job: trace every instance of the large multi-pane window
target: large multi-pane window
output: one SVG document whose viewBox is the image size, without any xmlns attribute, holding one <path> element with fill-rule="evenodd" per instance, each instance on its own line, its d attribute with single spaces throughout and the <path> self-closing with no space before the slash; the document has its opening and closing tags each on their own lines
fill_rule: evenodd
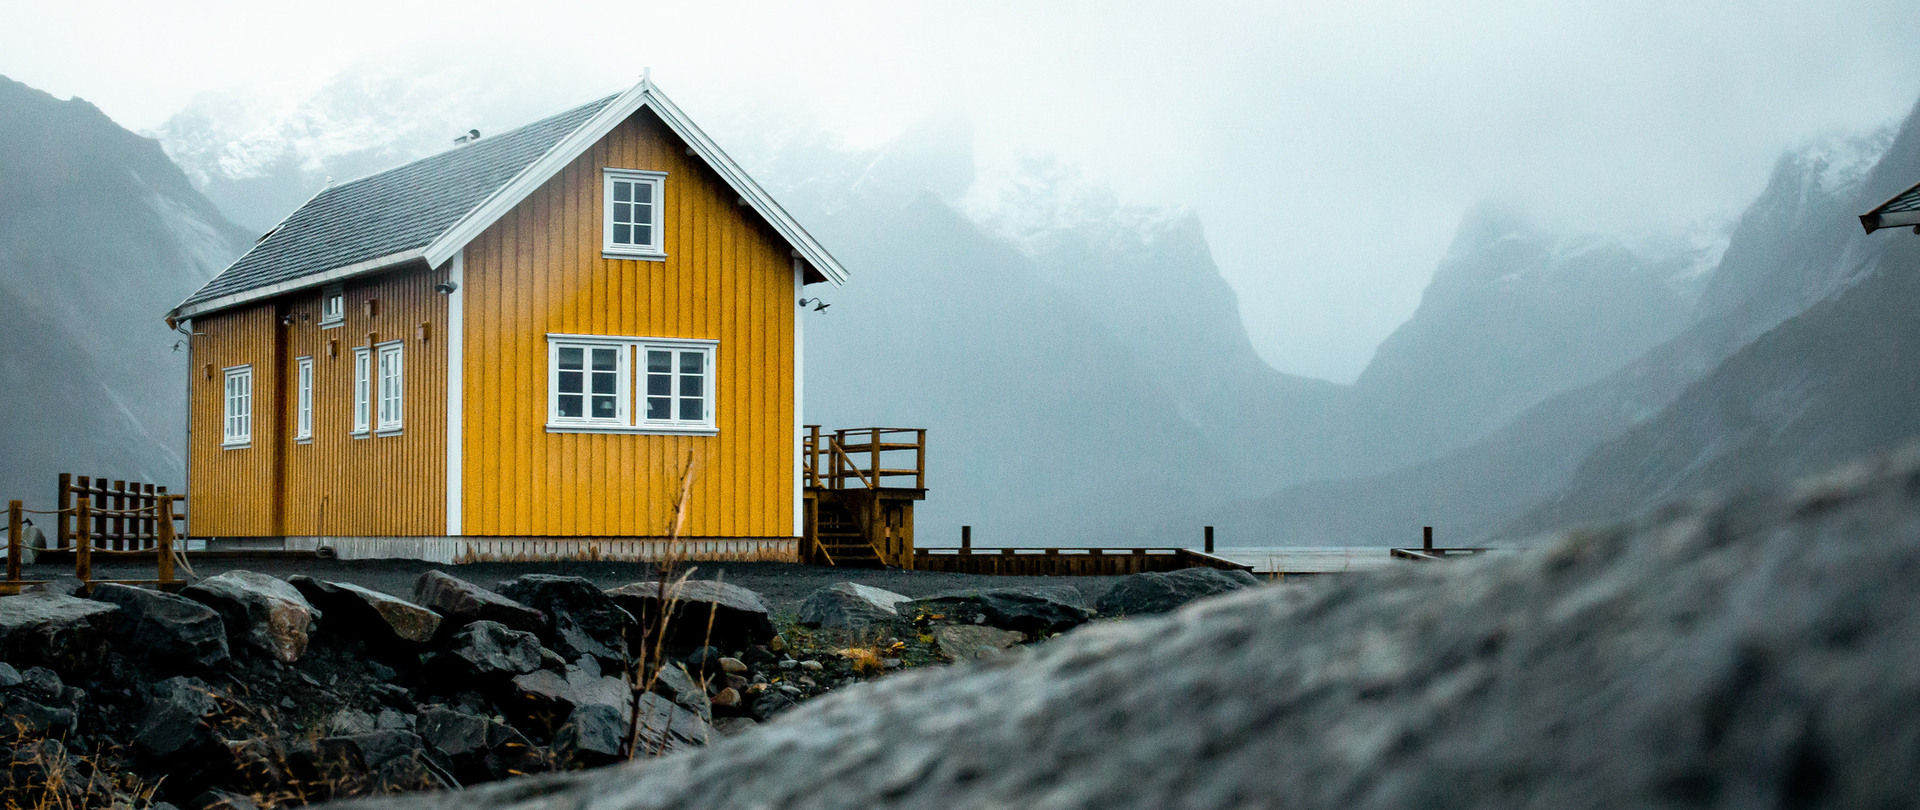
<svg viewBox="0 0 1920 810">
<path fill-rule="evenodd" d="M 716 342 L 704 340 L 575 335 L 549 335 L 549 429 L 558 432 L 715 433 L 713 367 Z"/>
<path fill-rule="evenodd" d="M 313 400 L 314 362 L 311 356 L 296 358 L 296 428 L 294 437 L 296 441 L 306 441 L 312 439 L 313 427 Z"/>
<path fill-rule="evenodd" d="M 378 346 L 379 397 L 376 430 L 382 432 L 397 431 L 402 428 L 403 398 L 404 388 L 402 344 L 398 341 Z"/>
<path fill-rule="evenodd" d="M 250 364 L 226 369 L 224 375 L 224 394 L 223 447 L 237 448 L 250 446 L 251 438 L 252 373 Z"/>
<path fill-rule="evenodd" d="M 662 234 L 664 173 L 614 169 L 604 169 L 603 173 L 604 221 L 603 252 L 610 255 L 648 257 L 660 257 L 664 252 Z"/>
<path fill-rule="evenodd" d="M 352 434 L 365 436 L 370 430 L 371 351 L 368 347 L 355 347 L 354 351 L 354 401 Z"/>
</svg>

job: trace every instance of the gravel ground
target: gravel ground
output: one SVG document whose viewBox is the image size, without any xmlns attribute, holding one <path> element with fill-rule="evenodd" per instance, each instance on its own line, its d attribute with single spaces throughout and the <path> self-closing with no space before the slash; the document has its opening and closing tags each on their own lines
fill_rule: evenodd
<svg viewBox="0 0 1920 810">
<path fill-rule="evenodd" d="M 1066 577 L 988 576 L 891 570 L 857 569 L 761 562 L 694 562 L 693 578 L 723 580 L 759 592 L 776 613 L 793 613 L 810 592 L 835 582 L 850 581 L 915 597 L 968 589 L 1072 585 L 1092 600 L 1097 598 L 1119 577 Z M 582 576 L 607 589 L 656 576 L 648 564 L 588 561 L 532 563 L 485 563 L 450 565 L 404 560 L 269 559 L 203 559 L 193 562 L 194 571 L 203 578 L 225 571 L 243 569 L 284 577 L 304 573 L 320 579 L 347 582 L 410 599 L 414 582 L 424 571 L 436 569 L 489 588 L 496 582 L 531 573 Z M 152 564 L 116 564 L 109 566 L 95 564 L 95 578 L 153 578 Z M 64 565 L 27 566 L 26 579 L 43 579 L 72 575 L 72 567 Z"/>
</svg>

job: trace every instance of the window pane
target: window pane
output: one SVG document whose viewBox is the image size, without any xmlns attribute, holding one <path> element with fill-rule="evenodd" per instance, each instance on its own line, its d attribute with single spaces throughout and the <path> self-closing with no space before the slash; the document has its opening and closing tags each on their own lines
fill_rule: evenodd
<svg viewBox="0 0 1920 810">
<path fill-rule="evenodd" d="M 583 369 L 583 349 L 576 347 L 561 347 L 558 351 L 559 365 L 560 369 Z"/>
<path fill-rule="evenodd" d="M 576 371 L 560 371 L 558 375 L 558 390 L 563 393 L 582 393 L 584 372 Z"/>
<path fill-rule="evenodd" d="M 695 375 L 684 375 L 680 377 L 679 395 L 684 396 L 699 397 L 703 395 L 702 377 Z"/>
<path fill-rule="evenodd" d="M 653 187 L 651 183 L 633 183 L 634 191 L 634 195 L 633 199 L 640 203 L 650 203 L 652 199 L 652 189 Z"/>
<path fill-rule="evenodd" d="M 672 368 L 672 353 L 667 351 L 660 351 L 648 350 L 647 355 L 647 370 L 652 373 L 669 372 Z"/>
<path fill-rule="evenodd" d="M 624 224 L 615 224 L 614 230 L 613 240 L 615 244 L 633 244 L 631 226 Z"/>
<path fill-rule="evenodd" d="M 592 397 L 593 411 L 593 419 L 614 419 L 617 415 L 616 398 L 613 396 L 597 395 Z"/>
<path fill-rule="evenodd" d="M 632 192 L 633 184 L 625 181 L 614 181 L 614 198 L 616 202 L 629 202 L 632 198 Z"/>
<path fill-rule="evenodd" d="M 558 409 L 560 417 L 579 418 L 582 414 L 582 396 L 575 394 L 570 395 L 562 395 L 558 397 Z"/>
<path fill-rule="evenodd" d="M 700 374 L 704 371 L 705 361 L 705 353 L 693 351 L 680 352 L 680 371 L 684 374 Z"/>
<path fill-rule="evenodd" d="M 617 375 L 611 373 L 597 372 L 592 375 L 593 394 L 614 394 L 616 390 Z"/>
<path fill-rule="evenodd" d="M 616 368 L 617 358 L 617 350 L 610 348 L 597 348 L 592 351 L 593 369 L 597 371 L 611 371 Z"/>
<path fill-rule="evenodd" d="M 703 419 L 703 399 L 695 397 L 682 397 L 680 401 L 680 414 L 679 419 L 687 421 L 699 421 Z"/>
<path fill-rule="evenodd" d="M 614 207 L 614 212 L 613 216 L 616 223 L 631 223 L 634 221 L 633 206 L 627 203 L 616 203 Z"/>
<path fill-rule="evenodd" d="M 648 405 L 646 418 L 650 420 L 666 420 L 671 419 L 671 397 L 649 397 L 647 401 Z"/>
<path fill-rule="evenodd" d="M 647 382 L 647 393 L 651 396 L 663 396 L 671 394 L 671 385 L 672 375 L 667 373 L 660 374 L 649 374 Z"/>
<path fill-rule="evenodd" d="M 641 245 L 652 245 L 651 226 L 647 224 L 639 224 L 633 226 L 633 237 L 632 244 Z"/>
</svg>

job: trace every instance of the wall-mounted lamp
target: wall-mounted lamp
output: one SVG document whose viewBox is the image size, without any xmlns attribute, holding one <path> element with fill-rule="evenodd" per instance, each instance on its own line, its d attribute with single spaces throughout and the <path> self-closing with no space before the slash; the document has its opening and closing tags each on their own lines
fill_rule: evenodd
<svg viewBox="0 0 1920 810">
<path fill-rule="evenodd" d="M 458 285 L 450 281 L 446 281 L 435 285 L 433 289 L 436 292 L 443 295 L 449 295 L 458 289 Z"/>
</svg>

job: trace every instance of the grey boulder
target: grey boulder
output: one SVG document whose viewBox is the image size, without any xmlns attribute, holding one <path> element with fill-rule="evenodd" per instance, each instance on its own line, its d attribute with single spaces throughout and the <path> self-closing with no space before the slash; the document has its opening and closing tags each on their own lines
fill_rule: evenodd
<svg viewBox="0 0 1920 810">
<path fill-rule="evenodd" d="M 546 620 L 540 635 L 551 642 L 550 647 L 569 660 L 584 655 L 592 655 L 611 666 L 616 666 L 627 658 L 626 633 L 635 620 L 609 596 L 588 580 L 580 577 L 531 574 L 497 584 L 500 595 L 545 613 Z"/>
<path fill-rule="evenodd" d="M 668 599 L 674 610 L 668 618 L 667 642 L 677 646 L 704 646 L 709 644 L 731 649 L 739 649 L 769 642 L 775 634 L 768 606 L 759 594 L 746 588 L 715 580 L 688 580 L 668 587 Z M 662 611 L 659 606 L 661 587 L 659 583 L 642 581 L 623 586 L 607 593 L 630 613 L 649 636 L 657 631 Z"/>
<path fill-rule="evenodd" d="M 964 661 L 990 656 L 1027 640 L 1024 634 L 1014 631 L 979 625 L 944 625 L 935 628 L 933 634 L 939 655 L 947 661 Z"/>
<path fill-rule="evenodd" d="M 311 633 L 316 629 L 322 615 L 292 585 L 275 577 L 251 571 L 230 571 L 183 588 L 182 595 L 209 606 L 222 617 L 231 646 L 250 646 L 284 663 L 296 662 L 304 653 Z"/>
<path fill-rule="evenodd" d="M 1110 617 L 1153 615 L 1170 612 L 1198 599 L 1259 585 L 1260 579 L 1245 571 L 1197 567 L 1167 572 L 1147 572 L 1123 577 L 1106 591 L 1094 605 L 1100 615 Z"/>
<path fill-rule="evenodd" d="M 1032 649 L 1007 663 L 916 670 L 848 689 L 713 747 L 632 766 L 560 777 L 543 783 L 537 802 L 551 807 L 807 807 L 811 808 L 1012 807 L 1221 810 L 1272 806 L 1320 808 L 1909 807 L 1919 771 L 1920 629 L 1920 458 L 1891 467 L 1845 470 L 1779 494 L 1671 509 L 1637 522 L 1543 538 L 1528 551 L 1245 591 L 1163 616 L 1096 625 Z M 409 798 L 387 805 L 492 810 L 530 801 L 520 784 Z"/>
<path fill-rule="evenodd" d="M 119 609 L 114 605 L 51 592 L 36 592 L 0 597 L 0 659 L 19 667 L 40 665 L 69 674 L 89 672 L 103 664 Z"/>
<path fill-rule="evenodd" d="M 510 629 L 496 622 L 480 621 L 468 625 L 455 632 L 450 640 L 447 654 L 464 663 L 468 673 L 485 678 L 525 674 L 539 669 L 542 660 L 540 643 L 534 634 Z"/>
<path fill-rule="evenodd" d="M 113 643 L 121 649 L 136 656 L 149 665 L 165 669 L 209 669 L 223 665 L 231 659 L 226 630 L 219 614 L 207 605 L 173 594 L 115 583 L 102 583 L 95 588 L 91 599 L 117 606 L 121 613 L 115 624 Z"/>
<path fill-rule="evenodd" d="M 538 633 L 545 629 L 546 617 L 542 612 L 479 586 L 436 570 L 430 570 L 416 580 L 413 601 L 443 616 L 442 630 L 447 631 L 475 621 L 494 621 L 516 630 Z"/>
<path fill-rule="evenodd" d="M 1079 590 L 1071 586 L 1028 588 L 1006 588 L 950 593 L 911 601 L 901 606 L 902 615 L 927 615 L 934 623 L 976 624 L 1014 631 L 1036 638 L 1070 629 L 1091 620 L 1094 613 Z"/>
<path fill-rule="evenodd" d="M 353 584 L 323 581 L 304 575 L 293 575 L 286 580 L 309 601 L 332 620 L 328 626 L 331 631 L 355 635 L 377 644 L 421 644 L 433 639 L 442 620 L 438 614 L 420 605 Z"/>
<path fill-rule="evenodd" d="M 910 597 L 882 589 L 848 582 L 842 582 L 817 589 L 804 600 L 798 611 L 798 623 L 807 627 L 856 631 L 877 627 L 892 627 L 902 621 L 900 606 L 911 601 Z"/>
</svg>

